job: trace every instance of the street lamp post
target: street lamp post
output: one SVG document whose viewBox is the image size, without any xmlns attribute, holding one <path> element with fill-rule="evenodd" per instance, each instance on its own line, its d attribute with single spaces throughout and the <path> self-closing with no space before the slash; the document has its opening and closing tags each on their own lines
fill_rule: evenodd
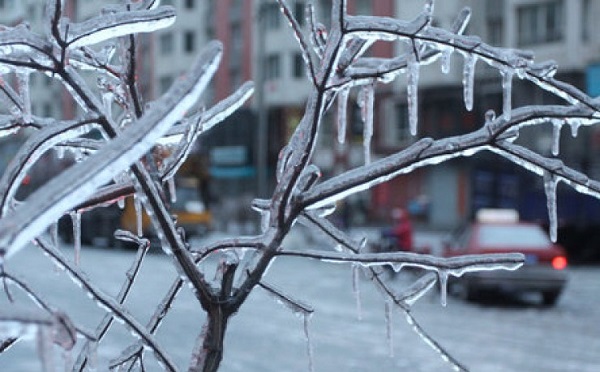
<svg viewBox="0 0 600 372">
<path fill-rule="evenodd" d="M 256 56 L 255 60 L 258 64 L 255 70 L 256 74 L 256 90 L 255 94 L 257 113 L 257 119 L 258 123 L 256 145 L 257 143 L 256 153 L 257 187 L 257 195 L 264 198 L 267 194 L 267 189 L 268 185 L 267 180 L 268 134 L 267 111 L 264 98 L 265 74 L 265 42 L 266 20 L 266 4 L 262 0 L 258 0 L 258 22 L 256 22 L 258 28 L 257 39 Z"/>
</svg>

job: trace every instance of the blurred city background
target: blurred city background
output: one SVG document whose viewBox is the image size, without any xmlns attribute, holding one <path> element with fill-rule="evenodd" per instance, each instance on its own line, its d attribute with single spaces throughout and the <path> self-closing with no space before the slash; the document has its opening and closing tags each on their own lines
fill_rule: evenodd
<svg viewBox="0 0 600 372">
<path fill-rule="evenodd" d="M 250 103 L 217 128 L 202 137 L 180 176 L 198 191 L 204 210 L 211 213 L 210 225 L 218 229 L 238 228 L 252 230 L 256 217 L 249 207 L 251 198 L 268 196 L 275 183 L 274 171 L 279 152 L 300 120 L 310 88 L 299 47 L 277 4 L 270 0 L 163 0 L 162 4 L 176 6 L 178 19 L 169 29 L 139 37 L 138 83 L 145 103 L 160 97 L 187 68 L 209 40 L 218 38 L 225 46 L 223 60 L 204 102 L 207 106 L 228 96 L 245 81 L 255 80 L 257 89 Z M 494 155 L 483 154 L 417 170 L 348 199 L 332 217 L 345 226 L 381 226 L 389 224 L 392 210 L 399 208 L 407 210 L 418 229 L 449 230 L 472 218 L 477 210 L 487 207 L 516 209 L 523 219 L 547 224 L 546 199 L 541 179 Z M 465 34 L 478 35 L 490 45 L 529 50 L 535 53 L 537 61 L 555 60 L 559 66 L 557 78 L 573 85 L 592 96 L 600 95 L 600 39 L 594 37 L 600 30 L 600 25 L 594 21 L 600 13 L 600 0 L 445 0 L 436 2 L 434 23 L 448 29 L 463 6 L 470 6 L 474 14 Z M 377 86 L 375 105 L 375 129 L 372 150 L 374 160 L 398 151 L 423 137 L 438 138 L 466 133 L 480 127 L 488 110 L 502 111 L 502 77 L 496 70 L 477 63 L 474 108 L 468 112 L 463 105 L 463 57 L 454 53 L 449 74 L 442 73 L 439 62 L 422 68 L 419 84 L 419 128 L 417 137 L 410 136 L 408 126 L 406 80 L 403 76 L 390 84 Z M 558 210 L 560 222 L 559 240 L 566 246 L 573 261 L 600 261 L 600 201 L 559 185 Z M 345 145 L 338 145 L 335 124 L 335 109 L 326 116 L 315 161 L 326 177 L 364 163 L 360 107 L 352 99 Z M 600 180 L 600 130 L 581 126 L 574 134 L 564 127 L 560 144 L 560 156 L 568 165 Z M 42 74 L 33 74 L 30 79 L 34 115 L 70 119 L 78 114 L 76 105 L 58 82 Z M 423 0 L 348 0 L 348 11 L 353 14 L 384 15 L 410 20 L 422 11 Z M 0 5 L 0 22 L 9 26 L 28 19 L 32 28 L 41 32 L 44 2 L 37 0 L 1 0 Z M 513 105 L 563 103 L 527 81 L 515 78 L 513 85 Z M 25 183 L 24 192 L 33 189 L 69 164 L 70 159 L 53 153 L 41 160 Z M 554 125 L 523 130 L 518 141 L 545 155 L 551 156 Z M 66 13 L 73 20 L 85 20 L 113 1 L 65 0 Z M 4 138 L 0 144 L 0 173 L 21 144 L 18 136 Z M 372 46 L 371 56 L 391 57 L 401 52 L 398 44 L 381 42 Z M 315 2 L 318 21 L 328 26 L 331 1 L 319 0 Z M 306 27 L 305 1 L 288 0 L 289 4 L 301 26 Z M 105 210 L 93 229 L 111 231 L 116 217 Z"/>
</svg>

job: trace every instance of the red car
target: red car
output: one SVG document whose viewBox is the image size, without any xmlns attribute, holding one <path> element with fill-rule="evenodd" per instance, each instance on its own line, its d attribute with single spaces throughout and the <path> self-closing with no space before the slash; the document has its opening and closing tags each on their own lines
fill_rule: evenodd
<svg viewBox="0 0 600 372">
<path fill-rule="evenodd" d="M 484 292 L 498 291 L 513 293 L 540 292 L 544 305 L 554 305 L 562 292 L 567 281 L 567 261 L 565 250 L 560 246 L 551 242 L 546 233 L 541 227 L 535 224 L 515 221 L 492 221 L 488 220 L 475 222 L 458 233 L 456 237 L 445 248 L 444 255 L 448 257 L 470 254 L 501 253 L 519 252 L 524 254 L 526 258 L 523 266 L 517 270 L 513 271 L 499 270 L 468 273 L 459 278 L 452 278 L 450 285 L 451 293 L 457 294 L 469 299 L 474 299 Z"/>
</svg>

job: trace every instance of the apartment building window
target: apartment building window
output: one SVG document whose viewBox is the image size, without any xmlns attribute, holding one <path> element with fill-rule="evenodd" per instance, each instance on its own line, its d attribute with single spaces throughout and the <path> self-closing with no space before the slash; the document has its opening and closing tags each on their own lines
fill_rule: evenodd
<svg viewBox="0 0 600 372">
<path fill-rule="evenodd" d="M 193 9 L 195 6 L 195 0 L 185 0 L 185 8 L 188 9 Z"/>
<path fill-rule="evenodd" d="M 44 105 L 43 106 L 42 111 L 43 109 L 42 115 L 45 117 L 52 117 L 53 115 L 52 105 L 50 103 L 46 102 L 42 104 Z"/>
<path fill-rule="evenodd" d="M 520 46 L 529 45 L 552 42 L 562 40 L 564 36 L 565 25 L 564 12 L 564 0 L 556 0 L 530 5 L 522 6 L 517 8 L 518 34 L 518 43 Z"/>
<path fill-rule="evenodd" d="M 160 52 L 162 55 L 166 55 L 172 53 L 173 51 L 174 38 L 172 33 L 168 32 L 170 33 L 165 33 L 160 35 L 159 40 L 159 48 Z"/>
<path fill-rule="evenodd" d="M 497 46 L 503 46 L 503 19 L 488 19 L 487 23 L 488 35 L 488 41 L 490 45 Z"/>
<path fill-rule="evenodd" d="M 331 21 L 331 9 L 332 3 L 331 5 L 332 0 L 323 0 L 319 2 L 318 1 L 319 6 L 318 9 L 318 13 L 317 15 L 318 17 L 324 25 L 329 25 Z"/>
<path fill-rule="evenodd" d="M 195 48 L 196 40 L 195 36 L 196 36 L 194 31 L 185 31 L 183 35 L 184 52 L 188 53 L 192 53 L 195 52 Z"/>
<path fill-rule="evenodd" d="M 240 22 L 230 23 L 230 54 L 231 52 L 230 58 L 234 61 L 229 61 L 231 62 L 240 63 L 243 57 L 243 46 L 244 48 L 243 37 L 242 26 Z"/>
<path fill-rule="evenodd" d="M 292 74 L 294 78 L 299 79 L 303 78 L 306 76 L 305 71 L 305 66 L 304 59 L 301 53 L 295 53 L 292 60 L 293 64 L 292 69 Z"/>
<path fill-rule="evenodd" d="M 404 146 L 412 140 L 412 136 L 410 135 L 408 115 L 408 107 L 406 103 L 401 103 L 390 100 L 386 100 L 383 104 L 384 127 L 380 139 L 382 145 L 386 147 L 393 147 Z"/>
<path fill-rule="evenodd" d="M 592 4 L 591 5 L 592 0 L 583 0 L 582 6 L 581 23 L 581 37 L 584 42 L 590 41 L 590 39 L 592 20 L 593 13 L 591 8 Z"/>
<path fill-rule="evenodd" d="M 305 3 L 302 1 L 298 1 L 295 3 L 294 12 L 294 16 L 300 26 L 304 26 L 306 20 L 305 11 Z"/>
<path fill-rule="evenodd" d="M 264 5 L 263 12 L 263 16 L 265 17 L 264 21 L 267 29 L 271 29 L 272 30 L 280 28 L 282 14 L 281 16 L 278 4 L 274 3 L 269 3 Z"/>
<path fill-rule="evenodd" d="M 372 15 L 372 4 L 371 0 L 356 0 L 355 5 L 356 11 L 354 12 L 358 15 Z"/>
<path fill-rule="evenodd" d="M 162 77 L 159 80 L 159 84 L 160 94 L 164 94 L 171 86 L 174 80 L 173 76 L 167 75 Z"/>
<path fill-rule="evenodd" d="M 0 0 L 0 9 L 8 9 L 13 8 L 14 4 L 14 0 Z"/>
<path fill-rule="evenodd" d="M 268 56 L 267 55 L 265 67 L 266 71 L 265 72 L 265 76 L 266 80 L 275 80 L 281 77 L 281 60 L 280 55 L 276 54 L 272 54 Z"/>
</svg>

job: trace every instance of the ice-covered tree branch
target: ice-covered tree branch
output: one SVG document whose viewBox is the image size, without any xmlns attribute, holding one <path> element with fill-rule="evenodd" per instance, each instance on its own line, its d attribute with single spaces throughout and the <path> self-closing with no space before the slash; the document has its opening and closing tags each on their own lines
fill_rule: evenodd
<svg viewBox="0 0 600 372">
<path fill-rule="evenodd" d="M 170 311 L 184 283 L 188 282 L 206 319 L 191 353 L 190 370 L 216 371 L 222 361 L 228 320 L 241 310 L 250 293 L 259 287 L 304 318 L 304 331 L 308 339 L 308 319 L 315 309 L 265 282 L 265 274 L 283 256 L 351 264 L 352 282 L 360 311 L 359 276 L 362 272 L 383 294 L 388 325 L 395 304 L 418 335 L 458 370 L 467 369 L 425 331 L 412 314 L 412 304 L 440 282 L 444 304 L 447 277 L 474 271 L 517 268 L 523 261 L 523 255 L 489 255 L 446 258 L 401 252 L 378 254 L 368 252 L 366 238 L 358 242 L 326 219 L 342 199 L 419 168 L 484 151 L 493 152 L 544 178 L 552 231 L 556 229 L 555 186 L 561 181 L 580 191 L 600 198 L 600 183 L 553 158 L 535 152 L 516 142 L 519 131 L 526 126 L 551 126 L 554 134 L 553 156 L 557 157 L 560 129 L 567 124 L 575 134 L 581 125 L 596 125 L 600 119 L 600 103 L 579 90 L 554 78 L 557 68 L 553 62 L 535 63 L 531 53 L 488 45 L 475 36 L 464 34 L 472 12 L 463 8 L 449 30 L 436 26 L 433 0 L 424 1 L 423 12 L 411 20 L 348 14 L 346 0 L 332 0 L 329 30 L 318 21 L 312 1 L 305 6 L 308 27 L 303 29 L 285 0 L 277 1 L 295 36 L 305 62 L 310 89 L 300 122 L 280 154 L 276 170 L 276 186 L 270 198 L 253 202 L 252 208 L 260 214 L 261 230 L 257 235 L 228 238 L 209 244 L 192 243 L 181 233 L 165 196 L 164 182 L 172 182 L 183 166 L 198 138 L 243 106 L 255 90 L 251 82 L 241 86 L 233 94 L 209 108 L 198 108 L 197 101 L 217 68 L 223 49 L 218 43 L 210 43 L 186 76 L 176 79 L 170 90 L 155 102 L 145 102 L 138 87 L 138 34 L 163 29 L 175 21 L 174 7 L 159 7 L 159 1 L 147 0 L 107 6 L 100 15 L 76 23 L 65 17 L 63 0 L 47 0 L 44 35 L 37 35 L 23 24 L 0 31 L 0 65 L 2 74 L 15 73 L 15 85 L 1 78 L 0 102 L 10 115 L 0 115 L 0 136 L 7 136 L 28 127 L 34 129 L 0 180 L 0 267 L 4 283 L 11 282 L 30 294 L 46 313 L 41 318 L 17 319 L 18 323 L 55 324 L 60 312 L 48 306 L 26 285 L 3 271 L 9 260 L 32 240 L 76 281 L 107 313 L 90 339 L 101 342 L 115 319 L 124 322 L 141 341 L 122 351 L 109 365 L 132 370 L 137 363 L 143 370 L 144 350 L 151 349 L 166 368 L 174 371 L 178 367 L 157 340 L 156 331 Z M 81 213 L 120 201 L 133 194 L 139 219 L 144 205 L 164 252 L 170 255 L 178 274 L 145 326 L 123 307 L 150 244 L 142 235 L 118 232 L 118 237 L 140 246 L 116 298 L 107 295 L 81 269 L 65 258 L 45 236 L 63 214 L 73 214 L 75 230 L 80 227 Z M 503 90 L 502 113 L 487 112 L 478 129 L 466 134 L 438 139 L 422 138 L 393 155 L 371 162 L 371 142 L 374 135 L 378 84 L 387 83 L 406 73 L 409 126 L 413 136 L 418 133 L 420 67 L 440 61 L 442 73 L 449 73 L 452 53 L 463 56 L 462 86 L 466 111 L 474 108 L 475 63 L 482 61 L 497 71 Z M 324 117 L 337 102 L 337 132 L 340 145 L 345 141 L 349 102 L 355 99 L 361 110 L 365 164 L 328 178 L 313 164 Z M 42 72 L 60 82 L 84 114 L 67 122 L 32 114 L 29 74 Z M 26 174 L 51 150 L 74 152 L 76 163 L 22 201 L 16 197 Z M 567 102 L 563 105 L 512 107 L 512 86 L 514 77 L 527 80 Z M 298 221 L 325 234 L 329 250 L 289 250 L 284 241 Z M 384 264 L 396 269 L 407 266 L 429 271 L 401 290 L 395 290 L 380 272 Z M 371 47 L 381 41 L 398 43 L 401 47 L 396 55 L 384 58 L 368 57 Z M 85 344 L 73 369 L 84 370 L 92 356 L 93 344 Z M 0 335 L 0 353 L 16 342 L 14 335 Z M 214 280 L 207 279 L 205 266 L 217 261 Z M 168 147 L 169 154 L 157 161 L 152 154 L 162 146 Z M 63 326 L 67 345 L 76 341 L 69 327 Z M 97 88 L 90 85 L 85 74 L 97 77 Z M 312 349 L 308 341 L 309 370 L 313 368 Z M 100 131 L 101 139 L 88 138 L 93 129 Z M 250 258 L 242 258 L 247 250 L 253 251 Z"/>
</svg>

